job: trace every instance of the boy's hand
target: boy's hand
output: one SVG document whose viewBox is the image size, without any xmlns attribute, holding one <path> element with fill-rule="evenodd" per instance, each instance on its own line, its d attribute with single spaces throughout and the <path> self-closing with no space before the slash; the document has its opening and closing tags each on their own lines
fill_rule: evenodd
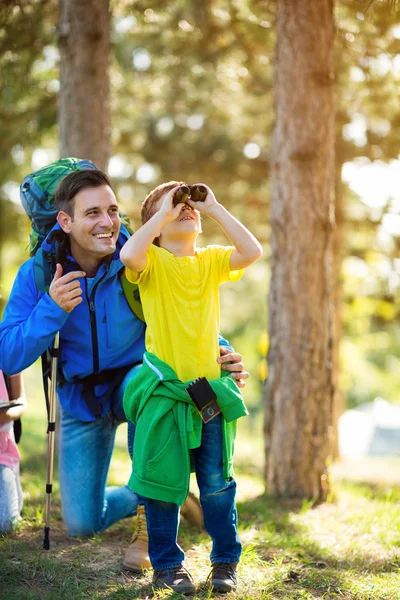
<svg viewBox="0 0 400 600">
<path fill-rule="evenodd" d="M 161 213 L 165 222 L 165 223 L 174 221 L 180 214 L 182 209 L 183 203 L 180 203 L 175 206 L 173 204 L 173 199 L 177 189 L 181 186 L 177 186 L 171 190 L 166 194 L 159 210 L 159 213 Z"/>
<path fill-rule="evenodd" d="M 209 187 L 202 183 L 195 184 L 204 186 L 207 190 L 207 195 L 204 201 L 193 202 L 189 197 L 188 203 L 192 208 L 196 209 L 200 212 L 207 214 L 211 211 L 214 206 L 218 205 L 218 203 L 213 192 Z"/>
</svg>

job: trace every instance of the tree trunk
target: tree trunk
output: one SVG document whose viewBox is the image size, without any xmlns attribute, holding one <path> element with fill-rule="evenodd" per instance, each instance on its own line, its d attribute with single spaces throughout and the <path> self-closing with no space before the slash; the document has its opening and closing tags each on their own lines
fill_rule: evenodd
<svg viewBox="0 0 400 600">
<path fill-rule="evenodd" d="M 332 282 L 332 239 L 334 220 L 334 102 L 333 93 L 334 73 L 333 56 L 334 34 L 333 0 L 277 0 L 277 50 L 275 68 L 275 91 L 276 119 L 271 160 L 272 194 L 271 219 L 272 270 L 269 303 L 270 350 L 268 356 L 269 373 L 265 396 L 265 443 L 266 465 L 265 476 L 267 488 L 275 495 L 324 500 L 329 489 L 325 463 L 329 453 L 329 433 L 332 422 L 333 393 L 332 370 L 333 287 Z"/>
<path fill-rule="evenodd" d="M 59 106 L 60 148 L 60 157 L 73 156 L 90 159 L 106 171 L 110 155 L 110 133 L 111 129 L 109 72 L 110 52 L 110 13 L 109 0 L 60 0 L 60 19 L 58 36 L 60 53 L 60 78 L 61 84 Z"/>
</svg>

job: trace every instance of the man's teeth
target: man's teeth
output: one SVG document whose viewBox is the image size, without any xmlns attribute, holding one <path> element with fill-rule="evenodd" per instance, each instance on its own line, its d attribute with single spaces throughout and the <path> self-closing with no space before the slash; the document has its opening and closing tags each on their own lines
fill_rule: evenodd
<svg viewBox="0 0 400 600">
<path fill-rule="evenodd" d="M 112 237 L 112 233 L 111 232 L 109 233 L 95 234 L 95 237 L 100 238 L 107 238 Z"/>
</svg>

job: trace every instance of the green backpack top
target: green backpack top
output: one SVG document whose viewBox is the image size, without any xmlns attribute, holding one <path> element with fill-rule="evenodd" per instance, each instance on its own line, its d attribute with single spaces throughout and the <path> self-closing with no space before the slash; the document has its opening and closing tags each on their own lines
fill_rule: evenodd
<svg viewBox="0 0 400 600">
<path fill-rule="evenodd" d="M 58 212 L 54 204 L 54 197 L 55 191 L 62 178 L 75 171 L 89 169 L 99 169 L 91 160 L 71 157 L 60 159 L 32 173 L 25 177 L 20 187 L 20 196 L 22 204 L 32 224 L 32 228 L 30 236 L 30 255 L 35 257 L 34 273 L 37 290 L 48 291 L 53 276 L 52 257 L 42 247 L 42 243 L 57 221 L 56 217 Z M 128 281 L 125 275 L 124 269 L 121 269 L 121 284 L 128 303 L 132 311 L 140 320 L 144 321 L 138 286 Z M 120 212 L 121 222 L 130 234 L 132 234 L 128 216 Z"/>
</svg>

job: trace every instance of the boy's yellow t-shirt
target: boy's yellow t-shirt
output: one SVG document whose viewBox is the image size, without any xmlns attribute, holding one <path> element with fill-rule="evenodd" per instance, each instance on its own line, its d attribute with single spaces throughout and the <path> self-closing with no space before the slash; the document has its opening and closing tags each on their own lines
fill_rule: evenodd
<svg viewBox="0 0 400 600">
<path fill-rule="evenodd" d="M 219 284 L 227 280 L 236 281 L 241 278 L 243 271 L 231 271 L 229 265 L 230 257 L 233 247 L 214 245 L 197 249 L 194 256 L 176 257 L 165 249 L 152 245 L 147 252 L 147 266 L 141 273 L 134 272 L 127 268 L 126 273 L 128 280 L 139 285 L 144 315 L 147 324 L 146 335 L 146 349 L 171 366 L 183 382 L 200 377 L 211 379 L 220 378 L 220 366 L 216 361 L 219 356 L 218 335 L 220 324 L 219 299 Z"/>
</svg>

